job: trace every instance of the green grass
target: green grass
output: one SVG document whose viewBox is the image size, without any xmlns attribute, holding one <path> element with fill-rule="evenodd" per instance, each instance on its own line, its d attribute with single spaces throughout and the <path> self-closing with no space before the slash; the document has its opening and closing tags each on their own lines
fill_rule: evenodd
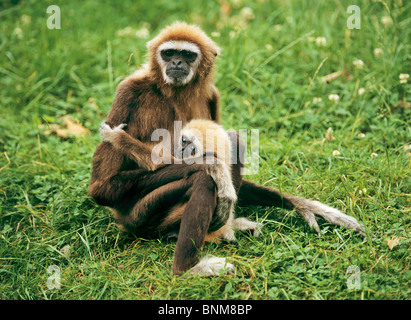
<svg viewBox="0 0 411 320">
<path fill-rule="evenodd" d="M 18 6 L 2 6 L 0 13 L 0 299 L 411 299 L 410 240 L 410 157 L 404 147 L 411 144 L 411 78 L 406 85 L 400 83 L 399 75 L 411 71 L 411 7 L 408 1 L 361 1 L 361 30 L 348 30 L 346 26 L 348 1 L 229 1 L 231 12 L 223 15 L 218 1 L 205 1 L 194 5 L 192 1 L 117 1 L 110 4 L 93 1 L 22 1 Z M 135 238 L 119 231 L 108 209 L 95 205 L 87 194 L 93 152 L 99 141 L 98 127 L 108 114 L 119 81 L 144 63 L 145 43 L 167 24 L 178 19 L 199 24 L 223 48 L 217 64 L 216 84 L 222 94 L 222 121 L 226 128 L 260 130 L 259 172 L 248 179 L 294 194 L 315 199 L 336 207 L 360 220 L 377 237 L 361 239 L 350 231 L 319 220 L 322 234 L 317 236 L 296 213 L 276 208 L 239 208 L 236 213 L 264 222 L 263 234 L 258 239 L 246 234 L 237 234 L 238 244 L 207 244 L 201 253 L 227 257 L 237 268 L 235 275 L 208 279 L 170 276 L 175 242 Z M 61 138 L 43 131 L 52 124 L 62 124 L 66 114 L 78 120 L 92 133 L 88 136 Z M 61 7 L 61 30 L 47 30 L 47 6 L 53 4 Z M 361 289 L 348 290 L 346 269 L 351 265 L 359 266 L 361 273 Z M 47 267 L 57 265 L 61 271 L 61 289 L 47 289 Z M 129 26 L 136 30 L 148 28 L 148 39 L 117 33 Z M 345 69 L 344 74 L 327 84 L 320 77 Z M 322 141 L 329 127 L 333 129 L 334 140 Z M 399 243 L 390 250 L 386 240 L 399 238 Z M 316 37 L 326 37 L 325 47 L 316 45 Z M 336 104 L 327 98 L 332 93 L 340 95 Z M 352 64 L 357 58 L 364 62 L 362 70 Z M 382 56 L 374 56 L 374 48 L 382 48 Z M 251 8 L 253 16 L 244 14 L 243 7 Z M 392 24 L 384 26 L 384 17 L 391 17 Z M 366 91 L 359 96 L 358 88 Z M 335 149 L 341 154 L 332 156 Z"/>
</svg>

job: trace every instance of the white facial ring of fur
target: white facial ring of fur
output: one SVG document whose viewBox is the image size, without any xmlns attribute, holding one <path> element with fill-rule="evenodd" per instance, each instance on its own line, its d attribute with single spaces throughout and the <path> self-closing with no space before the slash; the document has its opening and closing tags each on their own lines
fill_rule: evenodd
<svg viewBox="0 0 411 320">
<path fill-rule="evenodd" d="M 195 44 L 191 42 L 178 40 L 171 40 L 163 43 L 157 48 L 157 60 L 161 68 L 163 77 L 166 83 L 176 85 L 184 85 L 190 82 L 194 76 L 196 72 L 202 57 L 201 51 L 199 47 Z M 197 57 L 195 61 L 190 64 L 190 70 L 188 75 L 179 83 L 175 83 L 173 79 L 169 77 L 166 73 L 166 69 L 167 63 L 161 57 L 161 52 L 165 50 L 174 50 L 183 51 L 183 50 L 196 53 Z"/>
</svg>

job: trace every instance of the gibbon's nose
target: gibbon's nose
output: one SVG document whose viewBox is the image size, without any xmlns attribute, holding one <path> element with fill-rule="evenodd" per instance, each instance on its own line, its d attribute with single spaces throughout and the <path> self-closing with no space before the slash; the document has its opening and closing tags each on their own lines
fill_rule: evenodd
<svg viewBox="0 0 411 320">
<path fill-rule="evenodd" d="M 182 63 L 183 62 L 179 59 L 176 59 L 172 61 L 172 65 L 175 67 L 180 67 Z"/>
</svg>

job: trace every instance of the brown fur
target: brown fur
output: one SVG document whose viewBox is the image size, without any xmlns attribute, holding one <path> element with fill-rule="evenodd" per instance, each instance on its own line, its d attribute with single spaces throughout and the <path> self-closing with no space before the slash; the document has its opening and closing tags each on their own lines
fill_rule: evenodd
<svg viewBox="0 0 411 320">
<path fill-rule="evenodd" d="M 120 137 L 121 153 L 108 142 L 101 142 L 96 149 L 93 159 L 93 168 L 89 191 L 90 195 L 100 204 L 111 207 L 119 224 L 128 231 L 143 236 L 154 236 L 164 229 L 164 222 L 170 212 L 170 208 L 176 207 L 182 201 L 186 203 L 182 216 L 175 227 L 180 229 L 175 255 L 174 273 L 179 274 L 187 270 L 195 261 L 198 249 L 202 246 L 213 217 L 216 204 L 216 194 L 215 185 L 202 165 L 181 165 L 162 166 L 153 171 L 149 171 L 138 163 L 147 165 L 149 149 L 141 145 L 133 151 L 133 145 L 139 141 L 150 146 L 152 131 L 161 128 L 167 129 L 173 136 L 174 121 L 181 120 L 183 125 L 192 119 L 197 118 L 219 121 L 219 94 L 213 83 L 213 66 L 218 48 L 199 28 L 182 23 L 177 23 L 165 29 L 153 40 L 148 45 L 149 51 L 148 62 L 144 67 L 122 81 L 117 89 L 116 96 L 106 122 L 112 128 L 126 123 L 125 132 Z M 183 40 L 197 44 L 202 51 L 202 60 L 193 79 L 185 86 L 175 87 L 165 83 L 155 57 L 156 48 L 163 42 L 170 39 Z M 225 222 L 213 222 L 215 228 L 221 227 Z M 209 215 L 204 215 L 208 208 Z M 198 231 L 193 235 L 192 230 Z"/>
<path fill-rule="evenodd" d="M 160 232 L 174 228 L 179 234 L 174 255 L 173 274 L 182 274 L 191 268 L 196 263 L 198 251 L 202 247 L 207 234 L 217 230 L 227 223 L 215 213 L 217 205 L 217 192 L 215 183 L 207 171 L 207 165 L 191 164 L 174 164 L 161 166 L 152 171 L 139 165 L 147 162 L 147 151 L 142 147 L 143 156 L 129 152 L 133 145 L 130 141 L 137 141 L 150 144 L 151 135 L 154 130 L 161 128 L 167 129 L 171 133 L 173 142 L 174 121 L 178 120 L 182 121 L 183 126 L 192 119 L 207 119 L 219 122 L 219 93 L 213 83 L 213 67 L 218 48 L 199 28 L 182 23 L 177 23 L 166 28 L 154 39 L 148 43 L 148 63 L 140 70 L 128 77 L 118 86 L 115 98 L 106 123 L 112 128 L 127 123 L 124 134 L 126 140 L 120 152 L 107 142 L 102 142 L 97 146 L 93 159 L 93 166 L 89 192 L 98 204 L 111 207 L 119 224 L 129 232 L 148 237 L 156 236 Z M 155 58 L 155 51 L 162 42 L 175 39 L 192 42 L 200 47 L 203 58 L 194 77 L 188 84 L 178 87 L 167 84 L 163 79 L 159 65 Z M 307 206 L 308 200 L 284 194 L 277 190 L 259 186 L 251 182 L 243 180 L 240 174 L 241 164 L 232 165 L 232 178 L 234 187 L 238 194 L 239 203 L 245 205 L 265 205 L 285 207 L 289 209 L 294 209 L 302 215 L 310 225 L 316 227 L 313 210 L 320 207 L 313 202 Z M 342 213 L 331 212 L 327 209 L 321 215 L 326 219 L 330 214 L 339 224 L 347 226 Z M 240 154 L 244 153 L 244 147 L 238 144 L 234 157 L 241 160 Z M 239 142 L 238 134 L 230 136 L 234 144 Z M 352 228 L 360 228 L 355 220 Z M 181 203 L 185 204 L 184 210 L 180 207 Z"/>
<path fill-rule="evenodd" d="M 184 127 L 182 133 L 196 134 L 197 142 L 202 144 L 196 146 L 203 149 L 203 153 L 210 152 L 219 160 L 220 165 L 210 166 L 211 175 L 219 188 L 224 189 L 223 185 L 232 184 L 231 180 L 230 157 L 230 147 L 231 143 L 229 135 L 222 126 L 211 120 L 190 120 Z M 102 135 L 106 141 L 111 143 L 115 149 L 124 154 L 126 154 L 132 159 L 141 167 L 148 170 L 157 170 L 161 165 L 154 165 L 150 158 L 150 153 L 153 152 L 149 145 L 131 137 L 127 133 L 121 129 L 111 131 L 103 128 L 101 130 Z M 168 194 L 176 182 L 159 187 L 142 200 L 140 200 L 140 205 L 131 212 L 127 218 L 124 218 L 115 211 L 116 219 L 121 222 L 119 224 L 123 230 L 128 221 L 142 221 L 142 215 L 146 214 L 147 210 L 147 205 L 161 198 L 162 194 Z M 182 202 L 171 208 L 164 219 L 158 227 L 159 231 L 163 232 L 180 221 L 183 215 L 187 203 Z M 230 214 L 230 224 L 234 218 L 232 212 L 235 201 L 223 197 L 218 199 L 218 205 L 222 206 L 225 203 L 224 211 L 222 215 L 223 219 L 225 214 Z M 206 235 L 205 242 L 213 242 L 218 243 L 230 227 L 226 225 L 216 231 Z M 213 144 L 207 144 L 207 140 L 212 140 Z M 225 181 L 219 182 L 222 178 Z M 228 178 L 229 182 L 225 182 Z"/>
</svg>

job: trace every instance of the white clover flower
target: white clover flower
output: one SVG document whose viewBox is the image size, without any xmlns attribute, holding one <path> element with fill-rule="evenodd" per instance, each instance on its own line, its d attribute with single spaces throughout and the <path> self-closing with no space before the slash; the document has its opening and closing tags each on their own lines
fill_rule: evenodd
<svg viewBox="0 0 411 320">
<path fill-rule="evenodd" d="M 320 47 L 321 46 L 325 46 L 327 42 L 327 41 L 325 37 L 317 37 L 315 40 L 316 45 Z"/>
<path fill-rule="evenodd" d="M 409 76 L 409 74 L 402 73 L 399 75 L 400 83 L 402 84 L 406 84 L 408 80 Z"/>
<path fill-rule="evenodd" d="M 272 50 L 273 48 L 271 44 L 266 44 L 265 46 L 266 50 Z"/>
<path fill-rule="evenodd" d="M 377 155 L 379 154 L 373 153 L 371 154 L 371 158 L 375 158 L 379 156 Z"/>
<path fill-rule="evenodd" d="M 135 31 L 134 30 L 131 26 L 128 26 L 123 29 L 117 31 L 116 34 L 119 37 L 123 37 L 133 35 Z"/>
<path fill-rule="evenodd" d="M 381 19 L 381 21 L 384 26 L 385 27 L 389 27 L 393 22 L 390 16 L 383 16 Z"/>
<path fill-rule="evenodd" d="M 19 39 L 23 39 L 24 36 L 23 31 L 21 28 L 18 27 L 14 29 L 13 34 L 14 35 Z"/>
<path fill-rule="evenodd" d="M 149 37 L 150 33 L 147 27 L 143 27 L 139 29 L 135 32 L 135 36 L 138 38 L 142 38 L 144 39 Z"/>
<path fill-rule="evenodd" d="M 339 156 L 340 154 L 340 152 L 338 150 L 334 150 L 332 153 L 333 156 Z"/>
<path fill-rule="evenodd" d="M 245 18 L 247 20 L 252 20 L 254 18 L 254 14 L 252 9 L 248 7 L 244 7 L 240 12 L 241 13 L 239 13 L 241 17 Z"/>
<path fill-rule="evenodd" d="M 65 245 L 60 251 L 65 257 L 69 257 L 70 256 L 70 252 L 71 250 L 70 245 Z"/>
<path fill-rule="evenodd" d="M 366 90 L 363 88 L 359 88 L 358 91 L 358 95 L 363 95 L 364 94 Z"/>
<path fill-rule="evenodd" d="M 380 48 L 375 48 L 373 52 L 373 53 L 376 58 L 380 57 L 383 53 L 383 50 Z"/>
<path fill-rule="evenodd" d="M 357 137 L 358 136 L 360 138 L 364 138 L 365 136 L 365 134 L 363 133 L 358 133 Z"/>
<path fill-rule="evenodd" d="M 339 100 L 339 96 L 336 94 L 329 94 L 328 99 L 334 102 L 337 102 Z"/>
<path fill-rule="evenodd" d="M 24 26 L 25 25 L 30 24 L 31 20 L 31 16 L 24 14 L 21 16 L 21 20 Z"/>
<path fill-rule="evenodd" d="M 359 193 L 360 195 L 364 194 L 365 195 L 367 191 L 367 189 L 365 188 L 361 189 L 360 188 Z"/>
<path fill-rule="evenodd" d="M 313 103 L 316 104 L 322 101 L 322 98 L 320 97 L 314 97 L 313 99 Z"/>
<path fill-rule="evenodd" d="M 240 14 L 232 16 L 229 20 L 229 23 L 232 25 L 235 30 L 242 30 L 248 27 L 248 20 L 240 15 Z"/>
<path fill-rule="evenodd" d="M 357 59 L 353 61 L 353 64 L 356 68 L 361 69 L 363 68 L 364 64 L 364 62 L 362 60 L 358 59 Z"/>
</svg>

